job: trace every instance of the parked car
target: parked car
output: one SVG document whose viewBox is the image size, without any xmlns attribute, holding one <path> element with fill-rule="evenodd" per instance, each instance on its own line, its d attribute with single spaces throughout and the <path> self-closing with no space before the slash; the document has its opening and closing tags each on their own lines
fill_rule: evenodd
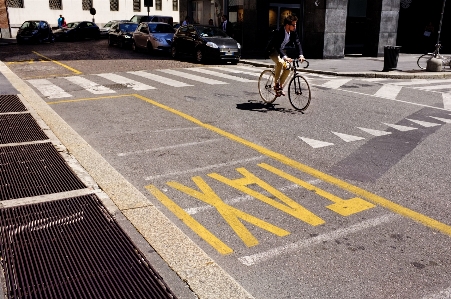
<svg viewBox="0 0 451 299">
<path fill-rule="evenodd" d="M 133 35 L 132 47 L 135 51 L 139 49 L 146 49 L 150 52 L 155 51 L 166 51 L 169 53 L 171 50 L 171 45 L 175 30 L 174 30 L 172 26 L 166 23 L 158 22 L 143 22 L 138 26 Z"/>
<path fill-rule="evenodd" d="M 22 24 L 17 33 L 16 38 L 18 44 L 21 44 L 27 42 L 33 43 L 52 42 L 55 40 L 53 33 L 51 28 L 47 22 L 42 20 L 29 20 L 31 21 L 26 21 Z"/>
<path fill-rule="evenodd" d="M 231 62 L 235 64 L 239 61 L 241 54 L 241 45 L 234 39 L 230 37 L 223 31 L 217 27 L 205 25 L 186 25 L 179 28 L 174 35 L 171 50 L 172 57 L 176 58 L 180 55 L 187 55 L 194 56 L 196 61 L 200 63 L 210 60 L 221 60 Z"/>
<path fill-rule="evenodd" d="M 82 21 L 80 22 L 72 22 L 67 24 L 67 27 L 63 27 L 53 31 L 53 33 L 57 40 L 68 40 L 72 41 L 79 40 L 87 38 L 94 39 L 100 39 L 100 30 L 98 26 L 94 23 L 89 21 Z"/>
<path fill-rule="evenodd" d="M 117 44 L 122 48 L 131 46 L 133 38 L 133 33 L 139 25 L 133 22 L 125 21 L 114 22 L 111 27 L 108 34 L 108 45 L 111 46 Z"/>
<path fill-rule="evenodd" d="M 103 38 L 107 38 L 108 36 L 109 31 L 111 27 L 115 22 L 124 21 L 129 21 L 127 20 L 112 20 L 108 22 L 107 22 L 104 26 L 99 28 L 100 30 L 100 36 Z"/>
<path fill-rule="evenodd" d="M 146 15 L 135 15 L 129 20 L 132 22 L 138 23 L 139 24 L 143 22 L 162 22 L 170 24 L 172 27 L 173 23 L 173 17 L 169 16 L 151 15 L 150 16 Z"/>
</svg>

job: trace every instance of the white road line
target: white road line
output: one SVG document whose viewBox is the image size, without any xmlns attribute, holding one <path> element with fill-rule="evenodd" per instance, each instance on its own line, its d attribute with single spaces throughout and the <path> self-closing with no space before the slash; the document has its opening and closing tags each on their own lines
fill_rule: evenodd
<svg viewBox="0 0 451 299">
<path fill-rule="evenodd" d="M 122 76 L 112 73 L 105 73 L 101 74 L 96 75 L 107 79 L 116 83 L 123 84 L 127 85 L 127 87 L 131 87 L 134 90 L 144 90 L 155 89 L 155 87 L 150 86 L 134 80 L 130 79 L 126 77 Z"/>
<path fill-rule="evenodd" d="M 374 95 L 378 97 L 386 98 L 391 99 L 395 99 L 401 90 L 402 88 L 402 86 L 389 85 L 387 84 L 385 85 L 383 85 Z"/>
<path fill-rule="evenodd" d="M 152 176 L 145 177 L 144 179 L 146 180 L 150 180 L 157 179 L 165 177 L 174 176 L 190 173 L 208 170 L 218 168 L 230 166 L 238 164 L 246 163 L 251 162 L 257 160 L 265 159 L 267 157 L 265 156 L 257 156 L 259 157 L 254 157 L 252 158 L 234 161 L 212 165 L 211 165 L 204 167 L 196 168 L 188 170 L 175 172 L 164 174 Z"/>
<path fill-rule="evenodd" d="M 252 80 L 239 77 L 226 74 L 214 71 L 209 70 L 204 68 L 185 68 L 185 70 L 198 72 L 209 75 L 215 76 L 226 79 L 242 82 L 253 82 L 253 83 L 257 82 L 256 80 Z"/>
<path fill-rule="evenodd" d="M 451 299 L 451 286 L 450 288 L 443 290 L 436 294 L 428 295 L 423 297 L 422 299 Z"/>
<path fill-rule="evenodd" d="M 224 201 L 226 204 L 231 205 L 238 203 L 249 201 L 255 199 L 255 198 L 249 195 L 245 195 L 226 200 Z M 192 215 L 196 214 L 200 212 L 211 210 L 211 209 L 215 209 L 215 207 L 210 205 L 205 205 L 197 207 L 183 209 L 189 214 Z M 286 186 L 279 189 L 278 190 L 282 192 L 286 190 L 290 190 L 295 189 L 302 188 L 301 186 L 294 184 L 292 185 Z M 307 182 L 313 185 L 320 183 L 322 181 L 318 179 L 314 179 Z M 261 193 L 265 195 L 267 196 L 271 194 L 265 191 Z"/>
<path fill-rule="evenodd" d="M 413 81 L 405 82 L 397 82 L 389 83 L 387 84 L 402 86 L 407 86 L 422 85 L 436 83 L 448 83 L 451 81 L 448 79 L 438 80 L 416 79 L 411 80 Z"/>
<path fill-rule="evenodd" d="M 358 141 L 359 140 L 364 140 L 365 138 L 357 136 L 350 135 L 342 133 L 335 132 L 331 132 L 346 142 Z"/>
<path fill-rule="evenodd" d="M 119 156 L 127 156 L 135 154 L 139 154 L 151 152 L 178 148 L 192 146 L 198 145 L 202 144 L 215 142 L 223 140 L 222 138 L 218 138 L 216 139 L 212 139 L 199 142 L 195 142 L 179 144 L 175 145 L 168 146 L 156 148 L 142 150 L 130 152 L 120 153 L 116 154 Z"/>
<path fill-rule="evenodd" d="M 249 72 L 240 70 L 237 70 L 225 67 L 211 67 L 211 69 L 214 69 L 219 70 L 224 72 L 235 73 L 239 73 L 249 75 L 260 77 L 260 73 L 253 72 Z"/>
<path fill-rule="evenodd" d="M 406 119 L 410 121 L 418 124 L 424 127 L 433 127 L 441 125 L 441 124 L 434 123 L 423 121 L 410 119 L 406 118 Z"/>
<path fill-rule="evenodd" d="M 384 81 L 389 80 L 386 78 L 364 78 L 360 79 L 355 79 L 361 81 L 373 82 Z"/>
<path fill-rule="evenodd" d="M 181 77 L 195 81 L 201 82 L 207 84 L 213 85 L 218 84 L 228 84 L 228 83 L 204 77 L 198 76 L 191 74 L 178 71 L 176 70 L 168 69 L 166 70 L 159 70 L 159 71 L 173 75 Z"/>
<path fill-rule="evenodd" d="M 138 76 L 155 81 L 161 83 L 174 87 L 183 87 L 194 86 L 189 84 L 188 84 L 178 81 L 165 77 L 150 73 L 143 71 L 131 71 L 127 73 L 129 73 Z"/>
<path fill-rule="evenodd" d="M 374 136 L 382 136 L 391 134 L 391 132 L 382 131 L 378 130 L 365 128 L 361 127 L 356 127 L 363 131 L 368 133 Z"/>
<path fill-rule="evenodd" d="M 314 148 L 320 148 L 322 147 L 334 145 L 333 143 L 326 142 L 317 140 L 304 137 L 298 136 L 301 140 L 305 142 L 309 145 Z"/>
<path fill-rule="evenodd" d="M 451 110 L 451 94 L 449 93 L 442 93 L 443 102 L 444 106 L 444 109 L 449 110 Z"/>
<path fill-rule="evenodd" d="M 418 128 L 405 126 L 399 125 L 386 123 L 382 123 L 397 130 L 402 131 L 408 131 L 415 130 Z"/>
<path fill-rule="evenodd" d="M 335 79 L 324 83 L 320 86 L 333 89 L 336 89 L 340 87 L 348 82 L 352 80 L 353 79 Z"/>
<path fill-rule="evenodd" d="M 297 242 L 278 247 L 262 252 L 238 258 L 241 263 L 247 266 L 254 265 L 275 258 L 280 255 L 287 254 L 298 251 L 303 248 L 323 243 L 323 242 L 332 240 L 373 227 L 399 219 L 401 216 L 394 214 L 389 214 L 364 221 L 345 228 L 335 230 L 331 232 L 307 239 L 301 240 Z"/>
<path fill-rule="evenodd" d="M 268 69 L 270 68 L 261 67 L 257 67 L 245 66 L 233 66 L 236 68 L 244 69 L 253 71 L 261 73 L 263 70 Z"/>
<path fill-rule="evenodd" d="M 116 93 L 115 91 L 91 81 L 83 77 L 77 76 L 73 76 L 69 77 L 65 77 L 63 78 L 81 87 L 94 94 L 99 94 Z"/>
<path fill-rule="evenodd" d="M 67 93 L 61 88 L 52 83 L 48 80 L 44 79 L 33 79 L 31 80 L 27 80 L 30 84 L 34 86 L 42 95 L 49 99 L 62 98 L 72 97 L 72 95 L 68 93 Z"/>
<path fill-rule="evenodd" d="M 430 91 L 435 90 L 449 89 L 451 88 L 451 84 L 447 84 L 445 85 L 434 85 L 418 87 L 414 87 L 412 88 L 423 90 L 427 90 L 425 91 L 432 90 Z"/>
</svg>

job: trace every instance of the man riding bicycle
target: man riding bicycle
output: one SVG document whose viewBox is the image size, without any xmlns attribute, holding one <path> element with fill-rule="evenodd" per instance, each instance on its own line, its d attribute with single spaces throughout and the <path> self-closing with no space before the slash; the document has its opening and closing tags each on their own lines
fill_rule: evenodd
<svg viewBox="0 0 451 299">
<path fill-rule="evenodd" d="M 285 95 L 283 88 L 285 82 L 290 72 L 291 71 L 283 66 L 288 62 L 292 62 L 292 58 L 288 57 L 286 51 L 286 45 L 294 46 L 301 62 L 305 60 L 299 38 L 296 29 L 296 23 L 298 20 L 297 16 L 289 15 L 284 20 L 284 26 L 275 31 L 273 36 L 266 49 L 269 56 L 275 63 L 275 84 L 274 88 L 277 96 Z"/>
</svg>

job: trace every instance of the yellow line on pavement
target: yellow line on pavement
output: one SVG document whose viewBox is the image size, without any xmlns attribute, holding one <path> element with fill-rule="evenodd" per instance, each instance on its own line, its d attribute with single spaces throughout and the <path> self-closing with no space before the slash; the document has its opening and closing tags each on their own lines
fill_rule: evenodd
<svg viewBox="0 0 451 299">
<path fill-rule="evenodd" d="M 47 103 L 52 104 L 102 99 L 126 96 L 133 96 L 146 102 L 170 112 L 179 116 L 198 125 L 214 132 L 236 142 L 240 143 L 284 164 L 299 170 L 312 176 L 341 188 L 355 194 L 387 209 L 393 212 L 421 223 L 426 226 L 437 230 L 447 235 L 451 236 L 451 226 L 447 225 L 427 216 L 400 205 L 370 192 L 339 179 L 308 166 L 283 155 L 273 151 L 235 135 L 216 127 L 205 123 L 189 115 L 138 94 L 131 94 L 127 95 L 105 96 L 104 97 L 62 101 Z"/>
<path fill-rule="evenodd" d="M 39 52 L 31 51 L 37 55 L 46 59 L 49 61 L 53 62 L 67 69 L 68 69 L 78 75 L 82 73 L 82 72 L 79 71 L 64 64 L 47 57 L 43 55 L 38 53 Z"/>
</svg>

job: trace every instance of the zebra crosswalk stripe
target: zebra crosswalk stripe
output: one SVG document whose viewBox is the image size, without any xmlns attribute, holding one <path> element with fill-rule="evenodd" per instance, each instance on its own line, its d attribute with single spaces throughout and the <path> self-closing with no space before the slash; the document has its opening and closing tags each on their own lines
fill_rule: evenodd
<svg viewBox="0 0 451 299">
<path fill-rule="evenodd" d="M 382 86 L 374 95 L 378 97 L 392 99 L 396 99 L 397 95 L 398 95 L 402 88 L 402 86 L 388 85 L 382 85 Z"/>
<path fill-rule="evenodd" d="M 254 76 L 260 77 L 260 73 L 252 72 L 248 72 L 243 70 L 239 70 L 223 67 L 212 67 L 212 69 L 215 69 L 221 71 L 232 73 L 237 73 L 249 75 Z"/>
<path fill-rule="evenodd" d="M 204 68 L 186 68 L 185 70 L 193 71 L 198 72 L 209 75 L 220 77 L 226 79 L 242 82 L 258 82 L 255 80 L 251 80 L 239 77 L 226 74 L 209 70 Z"/>
<path fill-rule="evenodd" d="M 228 83 L 221 81 L 216 80 L 187 73 L 186 73 L 171 69 L 164 69 L 158 71 L 166 73 L 173 75 L 185 78 L 191 80 L 201 82 L 207 84 L 213 85 L 222 84 L 228 84 Z"/>
<path fill-rule="evenodd" d="M 99 94 L 116 93 L 115 91 L 104 86 L 98 84 L 87 79 L 83 77 L 77 76 L 73 76 L 69 77 L 65 77 L 63 78 L 75 84 L 80 86 L 90 92 L 94 94 Z"/>
<path fill-rule="evenodd" d="M 129 87 L 130 87 L 134 90 L 144 90 L 155 89 L 155 87 L 150 86 L 134 80 L 116 74 L 110 73 L 104 73 L 102 74 L 97 74 L 97 76 L 99 76 L 119 84 L 126 84 L 128 88 Z"/>
<path fill-rule="evenodd" d="M 72 95 L 66 92 L 61 88 L 57 86 L 48 80 L 46 79 L 32 79 L 26 81 L 28 82 L 34 86 L 44 97 L 51 99 L 63 98 L 72 97 Z"/>
<path fill-rule="evenodd" d="M 343 85 L 352 80 L 353 79 L 334 79 L 336 80 L 331 80 L 321 85 L 322 87 L 334 89 L 340 88 Z"/>
<path fill-rule="evenodd" d="M 449 110 L 451 110 L 451 94 L 447 93 L 442 93 L 443 102 L 444 106 L 444 109 Z"/>
<path fill-rule="evenodd" d="M 174 87 L 181 87 L 194 86 L 192 85 L 169 78 L 154 74 L 143 71 L 131 71 L 127 73 L 129 73 L 138 76 L 155 81 L 164 84 Z"/>
</svg>

